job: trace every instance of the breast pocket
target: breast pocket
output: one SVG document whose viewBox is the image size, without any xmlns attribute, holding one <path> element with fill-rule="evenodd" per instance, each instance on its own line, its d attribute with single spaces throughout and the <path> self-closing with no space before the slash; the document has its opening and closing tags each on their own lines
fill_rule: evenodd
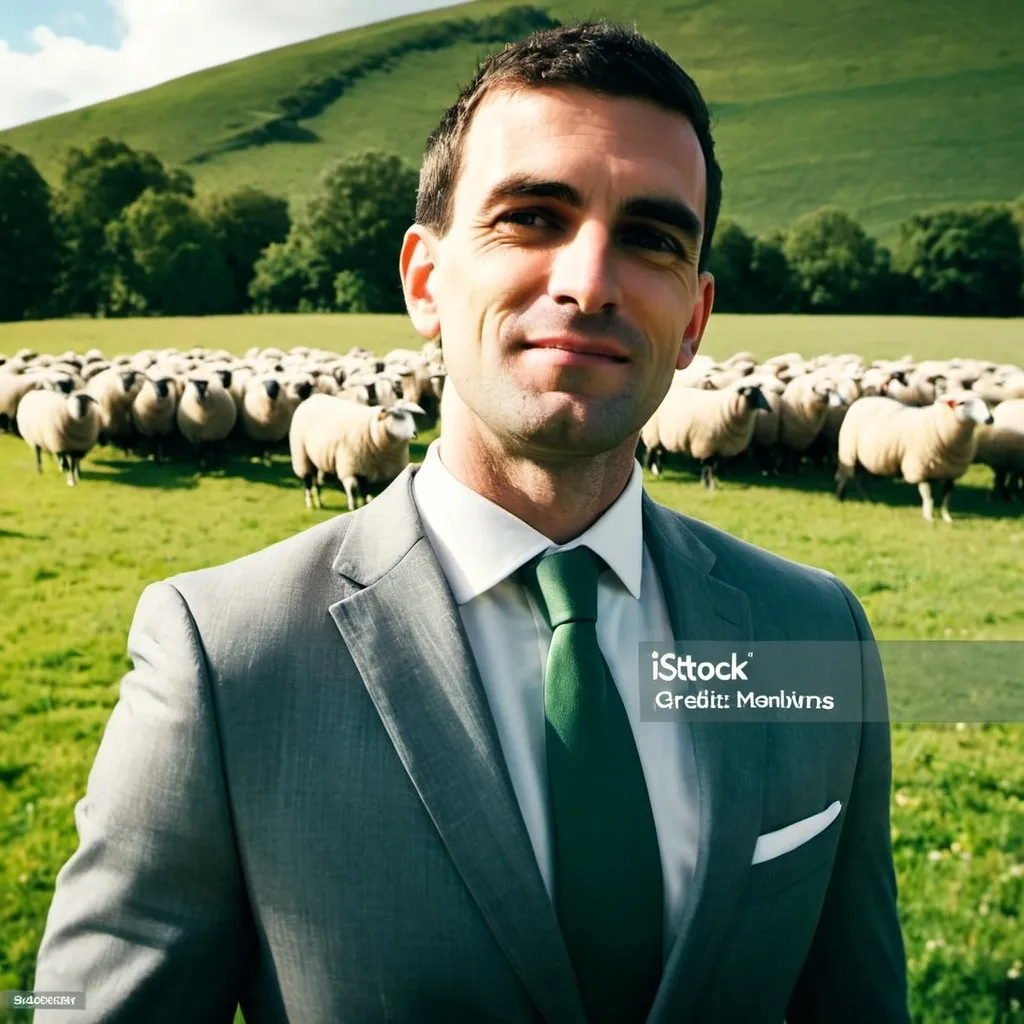
<svg viewBox="0 0 1024 1024">
<path fill-rule="evenodd" d="M 766 900 L 784 891 L 806 879 L 811 879 L 829 868 L 834 858 L 843 816 L 839 816 L 824 829 L 798 846 L 773 858 L 751 866 L 742 901 L 748 903 Z"/>
</svg>

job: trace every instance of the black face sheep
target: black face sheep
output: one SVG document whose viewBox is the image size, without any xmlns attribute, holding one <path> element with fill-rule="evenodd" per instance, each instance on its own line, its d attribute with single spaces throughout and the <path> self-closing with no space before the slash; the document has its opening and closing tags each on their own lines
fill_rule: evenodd
<svg viewBox="0 0 1024 1024">
<path fill-rule="evenodd" d="M 159 462 L 163 454 L 163 444 L 175 431 L 179 391 L 177 381 L 173 376 L 156 372 L 158 368 L 154 368 L 153 376 L 146 376 L 132 404 L 131 413 L 134 425 L 140 436 L 151 441 L 155 460 Z"/>
<path fill-rule="evenodd" d="M 990 424 L 994 421 L 987 405 L 968 391 L 950 392 L 931 405 L 923 407 L 908 406 L 888 397 L 859 398 L 850 408 L 840 430 L 838 447 L 837 496 L 841 501 L 849 481 L 854 479 L 863 496 L 863 485 L 856 473 L 861 468 L 876 476 L 893 477 L 900 473 L 906 482 L 917 485 L 922 499 L 922 513 L 925 521 L 932 522 L 934 504 L 931 489 L 931 482 L 943 482 L 941 514 L 944 521 L 951 522 L 948 504 L 955 480 L 964 474 L 974 458 L 977 443 L 976 429 L 979 424 Z"/>
<path fill-rule="evenodd" d="M 178 429 L 187 442 L 198 451 L 201 469 L 206 467 L 205 453 L 209 448 L 219 446 L 227 439 L 236 423 L 237 413 L 234 401 L 216 373 L 205 374 L 196 370 L 186 381 L 176 414 Z"/>
<path fill-rule="evenodd" d="M 27 393 L 18 407 L 18 427 L 22 437 L 36 451 L 37 471 L 42 471 L 42 453 L 45 451 L 57 457 L 61 467 L 67 474 L 67 486 L 74 486 L 79 479 L 79 464 L 81 459 L 96 443 L 101 428 L 96 401 L 88 392 L 80 391 L 67 395 L 47 389 L 40 389 Z"/>
<path fill-rule="evenodd" d="M 297 403 L 293 402 L 287 391 L 285 380 L 274 374 L 259 374 L 249 378 L 246 384 L 242 410 L 242 424 L 246 437 L 259 448 L 260 454 L 266 457 L 271 446 L 283 441 L 288 435 L 292 417 Z"/>
<path fill-rule="evenodd" d="M 111 367 L 87 381 L 86 390 L 97 400 L 101 425 L 99 443 L 113 445 L 127 452 L 131 451 L 138 436 L 131 415 L 131 410 L 134 399 L 142 385 L 142 377 L 139 372 L 125 365 Z"/>
<path fill-rule="evenodd" d="M 363 483 L 390 483 L 409 463 L 409 440 L 417 436 L 414 415 L 422 415 L 422 408 L 402 400 L 389 407 L 370 407 L 329 395 L 313 394 L 295 410 L 289 435 L 289 441 L 293 470 L 304 482 L 306 508 L 321 507 L 320 490 L 326 475 L 335 476 L 345 491 L 350 512 L 363 494 Z"/>
<path fill-rule="evenodd" d="M 741 379 L 721 391 L 681 386 L 672 386 L 658 409 L 641 431 L 641 438 L 646 448 L 644 466 L 659 476 L 664 451 L 684 454 L 702 462 L 701 481 L 710 491 L 716 488 L 715 472 L 718 460 L 735 456 L 746 450 L 752 440 L 757 410 L 771 408 L 760 387 Z"/>
</svg>

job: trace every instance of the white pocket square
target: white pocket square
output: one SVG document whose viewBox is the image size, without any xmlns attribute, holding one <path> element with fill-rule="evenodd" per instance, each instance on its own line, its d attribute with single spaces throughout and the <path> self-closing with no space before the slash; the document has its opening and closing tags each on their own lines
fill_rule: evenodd
<svg viewBox="0 0 1024 1024">
<path fill-rule="evenodd" d="M 837 800 L 823 811 L 778 830 L 758 836 L 752 860 L 752 865 L 773 859 L 794 849 L 805 843 L 828 827 L 840 813 L 842 803 Z"/>
</svg>

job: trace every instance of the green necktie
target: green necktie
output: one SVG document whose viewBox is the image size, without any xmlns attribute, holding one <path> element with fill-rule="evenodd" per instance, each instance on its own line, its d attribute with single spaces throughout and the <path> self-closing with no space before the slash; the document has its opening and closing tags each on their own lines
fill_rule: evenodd
<svg viewBox="0 0 1024 1024">
<path fill-rule="evenodd" d="M 553 631 L 545 673 L 546 744 L 555 854 L 555 906 L 590 1024 L 636 1024 L 645 1020 L 657 990 L 662 970 L 662 879 L 659 847 L 645 779 L 626 711 L 598 644 L 596 628 L 598 561 L 592 550 L 582 546 L 531 561 L 518 572 L 518 579 L 529 587 Z"/>
</svg>

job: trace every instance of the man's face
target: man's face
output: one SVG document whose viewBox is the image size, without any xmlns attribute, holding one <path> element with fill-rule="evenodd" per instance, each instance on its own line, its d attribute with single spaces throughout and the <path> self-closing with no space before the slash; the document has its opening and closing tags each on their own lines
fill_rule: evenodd
<svg viewBox="0 0 1024 1024">
<path fill-rule="evenodd" d="M 452 227 L 443 239 L 429 238 L 431 315 L 424 320 L 409 303 L 421 334 L 441 334 L 449 386 L 482 426 L 511 449 L 547 458 L 593 455 L 616 448 L 640 429 L 664 398 L 675 368 L 687 365 L 695 353 L 711 307 L 714 282 L 697 272 L 706 184 L 705 163 L 695 131 L 685 118 L 639 100 L 603 97 L 577 88 L 496 91 L 478 107 L 465 141 L 462 171 L 455 190 Z M 411 248 L 408 235 L 403 255 L 404 278 Z"/>
</svg>

